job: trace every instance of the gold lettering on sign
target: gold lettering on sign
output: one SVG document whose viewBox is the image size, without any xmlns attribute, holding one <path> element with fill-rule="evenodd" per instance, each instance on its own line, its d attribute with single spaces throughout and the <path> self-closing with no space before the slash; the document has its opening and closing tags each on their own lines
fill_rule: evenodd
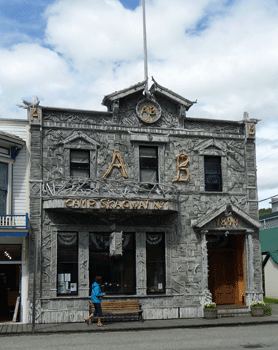
<svg viewBox="0 0 278 350">
<path fill-rule="evenodd" d="M 179 181 L 188 182 L 189 180 L 189 169 L 185 168 L 185 165 L 186 167 L 189 161 L 189 158 L 187 154 L 183 154 L 183 153 L 175 156 L 177 160 L 177 170 L 178 168 L 177 178 L 173 180 L 172 181 L 172 182 Z M 183 171 L 186 173 L 186 177 L 185 179 L 181 179 L 180 176 L 181 171 Z M 184 159 L 185 161 L 180 164 L 180 159 Z"/>
<path fill-rule="evenodd" d="M 220 217 L 222 218 L 217 218 L 216 220 L 216 224 L 219 228 L 220 225 L 222 227 L 233 226 L 233 225 L 238 226 L 239 220 L 238 218 L 229 217 L 225 218 L 227 217 Z"/>
<path fill-rule="evenodd" d="M 89 199 L 88 202 L 88 208 L 94 207 L 95 203 L 96 203 L 95 200 L 91 199 Z"/>
<path fill-rule="evenodd" d="M 122 205 L 124 209 L 125 208 L 129 208 L 130 206 L 129 201 L 124 201 Z"/>
<path fill-rule="evenodd" d="M 156 114 L 156 110 L 154 106 L 151 106 L 149 107 L 150 115 L 155 115 Z"/>
<path fill-rule="evenodd" d="M 39 118 L 37 119 L 40 120 L 39 113 L 37 109 L 34 109 L 31 115 L 30 120 L 33 121 L 33 118 L 35 117 Z"/>
<path fill-rule="evenodd" d="M 87 209 L 85 208 L 92 209 L 142 209 L 165 210 L 169 210 L 169 201 L 166 202 L 162 201 L 133 201 L 125 200 L 97 199 L 98 200 L 92 199 L 84 199 L 69 199 L 65 200 L 66 207 L 76 209 L 80 208 Z M 238 226 L 238 219 L 232 219 L 234 224 Z M 226 220 L 226 218 L 221 218 L 221 220 Z M 216 219 L 218 223 L 220 219 Z M 230 222 L 229 218 L 227 222 Z"/>
<path fill-rule="evenodd" d="M 109 168 L 105 174 L 104 174 L 102 178 L 106 178 L 110 173 L 112 171 L 113 167 L 115 167 L 119 169 L 121 169 L 122 173 L 124 177 L 124 178 L 128 178 L 128 177 L 124 163 L 119 153 L 119 151 L 115 150 L 113 156 L 112 161 Z M 115 163 L 116 159 L 118 159 L 119 163 Z"/>
<path fill-rule="evenodd" d="M 255 124 L 248 124 L 249 134 L 250 135 L 254 135 L 255 133 Z"/>
<path fill-rule="evenodd" d="M 148 115 L 155 115 L 156 113 L 156 108 L 153 106 L 148 106 L 150 107 L 144 106 L 141 111 L 141 115 L 145 114 L 144 113 Z"/>
</svg>

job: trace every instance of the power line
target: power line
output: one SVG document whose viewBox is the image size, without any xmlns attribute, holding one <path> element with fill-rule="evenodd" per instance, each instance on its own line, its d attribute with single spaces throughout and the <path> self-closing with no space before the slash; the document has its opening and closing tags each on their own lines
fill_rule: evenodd
<svg viewBox="0 0 278 350">
<path fill-rule="evenodd" d="M 272 198 L 278 196 L 278 194 L 275 195 L 264 199 L 257 201 L 260 202 L 261 202 Z"/>
<path fill-rule="evenodd" d="M 257 145 L 257 146 L 265 142 L 275 136 L 278 135 L 278 133 L 275 134 L 268 138 L 258 144 Z"/>
</svg>

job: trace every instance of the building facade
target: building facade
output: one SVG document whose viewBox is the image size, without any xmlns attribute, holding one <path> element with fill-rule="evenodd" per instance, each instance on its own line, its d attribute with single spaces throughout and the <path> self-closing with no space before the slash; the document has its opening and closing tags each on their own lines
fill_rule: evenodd
<svg viewBox="0 0 278 350">
<path fill-rule="evenodd" d="M 0 122 L 0 291 L 1 295 L 0 300 L 0 321 L 11 321 L 12 319 L 24 322 L 28 320 L 27 300 L 28 286 L 28 231 L 29 193 L 29 172 L 28 168 L 29 160 L 28 146 L 29 130 L 29 125 L 28 121 L 18 120 L 6 120 L 2 119 Z"/>
<path fill-rule="evenodd" d="M 274 298 L 278 299 L 278 198 L 272 198 L 270 204 L 271 202 L 271 213 L 260 215 L 259 220 L 261 224 L 260 232 L 260 236 L 261 250 L 263 259 L 263 263 L 262 265 L 264 274 L 264 287 L 265 297 L 270 298 Z"/>
<path fill-rule="evenodd" d="M 211 300 L 219 304 L 248 305 L 255 300 L 262 300 L 262 289 L 255 156 L 255 119 L 246 118 L 239 122 L 187 118 L 186 113 L 194 103 L 161 86 L 155 82 L 146 94 L 145 81 L 103 97 L 103 103 L 107 108 L 107 112 L 62 109 L 36 105 L 28 109 L 31 144 L 30 215 L 30 256 L 31 278 L 29 291 L 30 319 L 33 314 L 37 322 L 82 322 L 88 315 L 90 287 L 96 275 L 103 276 L 103 288 L 108 300 L 137 299 L 142 306 L 144 319 L 203 317 L 203 304 Z M 36 298 L 31 290 L 36 283 Z"/>
</svg>

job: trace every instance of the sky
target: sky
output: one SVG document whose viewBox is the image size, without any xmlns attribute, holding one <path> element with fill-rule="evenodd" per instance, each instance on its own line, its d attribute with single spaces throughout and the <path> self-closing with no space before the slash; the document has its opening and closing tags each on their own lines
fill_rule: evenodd
<svg viewBox="0 0 278 350">
<path fill-rule="evenodd" d="M 249 112 L 249 117 L 259 119 L 256 132 L 259 201 L 278 194 L 278 0 L 146 0 L 146 15 L 149 77 L 153 77 L 161 85 L 192 101 L 198 100 L 187 113 L 187 117 L 233 120 L 242 120 L 244 111 Z M 144 80 L 142 6 L 140 0 L 0 0 L 0 118 L 26 119 L 26 111 L 17 107 L 24 100 L 31 101 L 34 95 L 38 96 L 41 105 L 48 106 L 95 110 L 107 110 L 101 103 L 103 97 L 115 91 L 123 89 Z M 269 200 L 259 202 L 260 208 L 270 207 Z"/>
</svg>

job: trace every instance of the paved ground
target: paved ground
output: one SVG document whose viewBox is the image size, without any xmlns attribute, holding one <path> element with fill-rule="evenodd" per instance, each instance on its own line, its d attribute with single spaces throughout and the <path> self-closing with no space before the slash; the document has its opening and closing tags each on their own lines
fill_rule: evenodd
<svg viewBox="0 0 278 350">
<path fill-rule="evenodd" d="M 35 327 L 34 333 L 39 334 L 85 332 L 108 332 L 131 331 L 154 330 L 166 329 L 189 328 L 227 327 L 228 326 L 243 326 L 265 324 L 278 324 L 278 304 L 270 304 L 272 311 L 272 316 L 254 317 L 250 316 L 236 317 L 223 317 L 216 319 L 209 320 L 201 318 L 191 319 L 149 320 L 142 322 L 133 321 L 131 322 L 115 322 L 106 323 L 106 328 L 100 328 L 96 326 L 96 322 L 87 326 L 85 322 L 83 323 L 68 323 L 46 324 L 36 324 Z M 30 324 L 14 323 L 0 323 L 0 336 L 14 335 L 29 334 L 33 332 L 32 325 Z"/>
</svg>

